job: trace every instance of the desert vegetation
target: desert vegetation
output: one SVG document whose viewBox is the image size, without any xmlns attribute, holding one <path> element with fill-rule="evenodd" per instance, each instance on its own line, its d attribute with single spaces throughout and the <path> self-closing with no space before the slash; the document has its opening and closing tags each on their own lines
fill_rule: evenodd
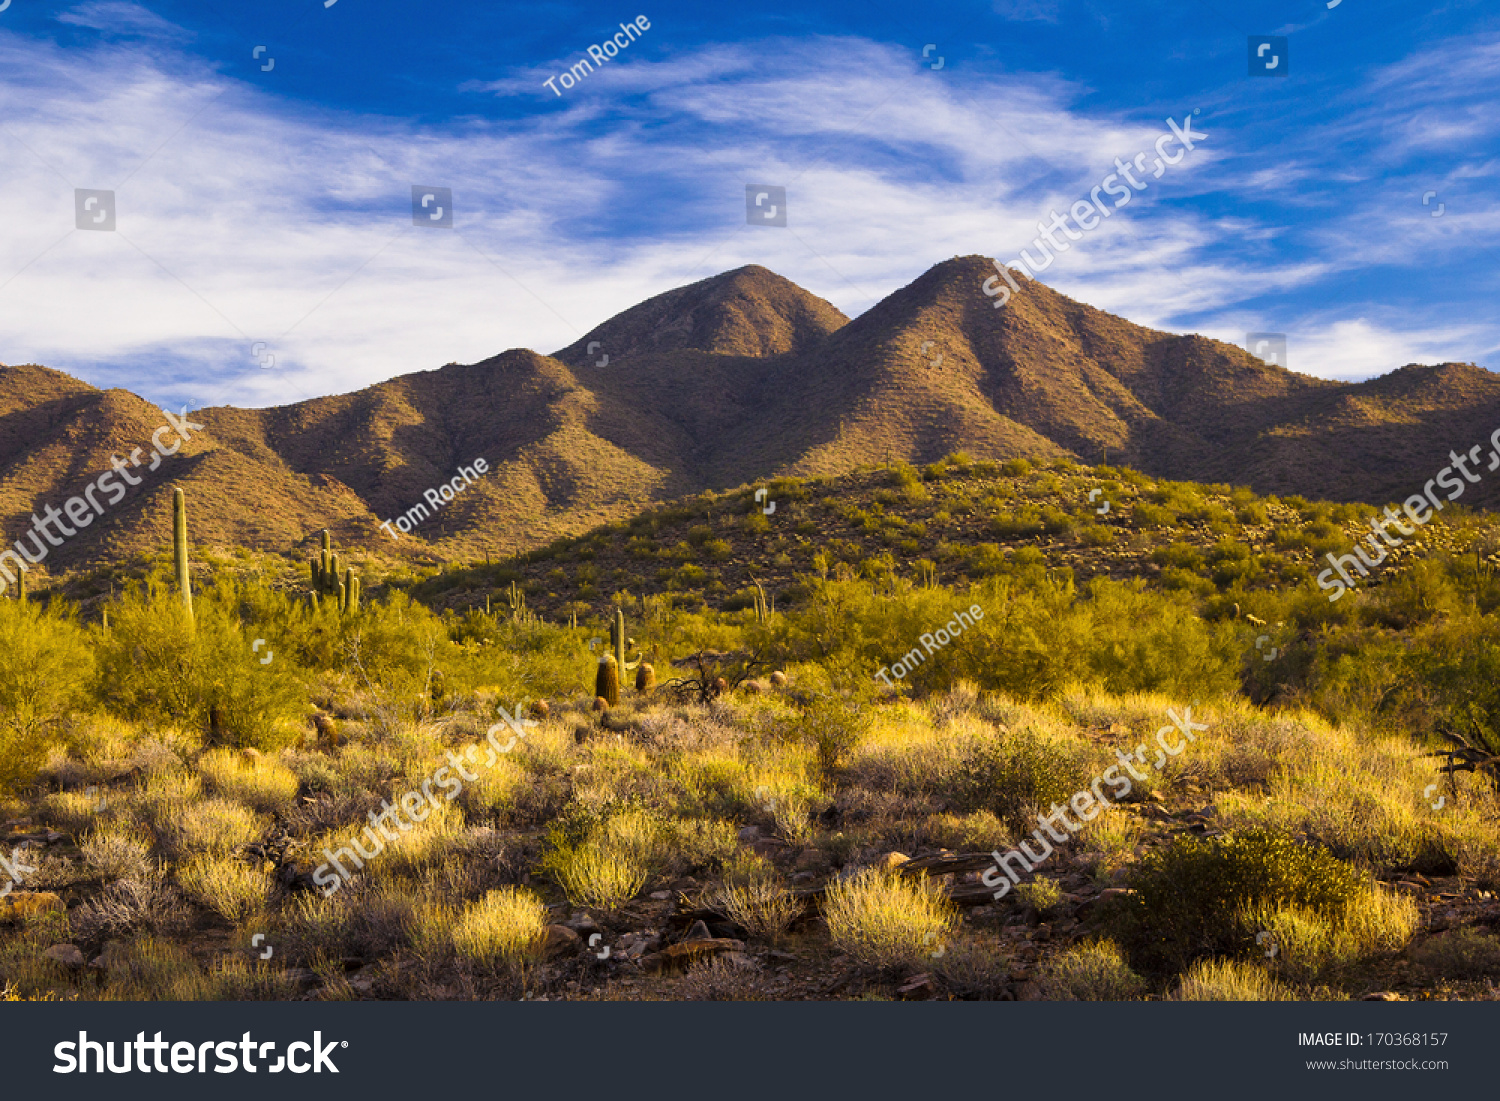
<svg viewBox="0 0 1500 1101">
<path fill-rule="evenodd" d="M 17 874 L 0 906 L 0 988 L 17 998 L 1124 999 L 1490 998 L 1500 967 L 1500 874 L 1495 526 L 1486 517 L 1449 510 L 1355 591 L 1332 603 L 1314 582 L 1319 555 L 1344 549 L 1375 510 L 1153 479 L 1123 468 L 980 462 L 958 455 L 921 469 L 899 465 L 825 481 L 773 481 L 769 518 L 749 488 L 686 500 L 515 559 L 419 572 L 313 538 L 298 562 L 191 546 L 185 532 L 169 555 L 75 575 L 0 608 L 0 850 Z M 1206 730 L 997 899 L 993 861 L 1187 706 Z M 984 615 L 941 646 L 919 641 L 973 605 Z M 873 674 L 917 648 L 908 673 L 886 688 Z"/>
</svg>

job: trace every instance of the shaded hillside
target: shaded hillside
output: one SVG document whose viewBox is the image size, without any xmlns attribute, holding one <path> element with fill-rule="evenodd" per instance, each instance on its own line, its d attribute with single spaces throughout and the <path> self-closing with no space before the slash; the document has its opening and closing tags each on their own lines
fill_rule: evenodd
<svg viewBox="0 0 1500 1101">
<path fill-rule="evenodd" d="M 962 586 L 1031 565 L 1068 571 L 1080 588 L 1093 578 L 1133 579 L 1199 596 L 1307 586 L 1328 566 L 1324 554 L 1350 552 L 1354 540 L 1368 536 L 1373 506 L 1259 496 L 1245 488 L 1155 480 L 1129 468 L 1081 466 L 1064 457 L 1040 468 L 1023 459 L 998 463 L 956 455 L 918 470 L 904 464 L 812 479 L 789 478 L 679 500 L 499 563 L 450 567 L 413 590 L 426 604 L 460 611 L 505 606 L 510 584 L 519 584 L 530 608 L 554 620 L 603 614 L 618 597 L 669 597 L 680 605 L 735 610 L 752 606 L 756 582 L 783 607 L 793 606 L 805 595 L 807 578 L 820 575 Z M 1453 526 L 1438 518 L 1396 548 L 1359 588 L 1378 589 L 1417 557 L 1456 546 Z"/>
</svg>

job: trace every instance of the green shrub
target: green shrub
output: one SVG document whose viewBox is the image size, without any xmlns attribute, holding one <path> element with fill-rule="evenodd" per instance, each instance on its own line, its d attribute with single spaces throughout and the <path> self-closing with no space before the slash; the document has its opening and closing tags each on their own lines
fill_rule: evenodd
<svg viewBox="0 0 1500 1101">
<path fill-rule="evenodd" d="M 0 600 L 0 795 L 28 785 L 35 777 L 63 720 L 85 702 L 94 660 L 83 631 L 69 615 L 44 611 L 38 604 Z"/>
<path fill-rule="evenodd" d="M 1028 727 L 973 742 L 966 748 L 951 795 L 961 810 L 989 810 L 1015 831 L 1024 834 L 1035 828 L 1034 816 L 1038 809 L 1044 811 L 1054 803 L 1063 804 L 1088 785 L 1091 775 L 1090 762 L 1079 744 Z"/>
<path fill-rule="evenodd" d="M 176 596 L 153 581 L 130 590 L 115 608 L 110 632 L 98 645 L 98 693 L 113 710 L 127 718 L 156 722 L 165 719 L 207 733 L 215 740 L 234 746 L 276 749 L 301 739 L 308 707 L 306 692 L 296 672 L 294 654 L 263 624 L 273 662 L 265 663 L 251 645 L 256 633 L 245 629 L 240 620 L 240 591 L 228 581 L 195 598 L 195 623 L 188 625 Z"/>
<path fill-rule="evenodd" d="M 1247 950 L 1246 932 L 1233 915 L 1261 904 L 1308 911 L 1337 922 L 1366 890 L 1366 876 L 1320 848 L 1260 829 L 1232 836 L 1207 840 L 1181 835 L 1165 848 L 1146 855 L 1128 880 L 1133 893 L 1124 900 L 1117 913 L 1123 940 L 1145 966 L 1178 968 L 1208 955 L 1234 955 Z"/>
</svg>

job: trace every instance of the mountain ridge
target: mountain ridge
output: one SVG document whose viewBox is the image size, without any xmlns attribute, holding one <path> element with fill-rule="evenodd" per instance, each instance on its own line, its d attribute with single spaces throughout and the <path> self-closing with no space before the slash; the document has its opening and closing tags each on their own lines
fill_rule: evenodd
<svg viewBox="0 0 1500 1101">
<path fill-rule="evenodd" d="M 1447 451 L 1485 441 L 1500 415 L 1500 378 L 1472 364 L 1408 365 L 1360 383 L 1331 382 L 1292 372 L 1218 340 L 1145 328 L 1026 279 L 1000 310 L 980 289 L 995 263 L 980 255 L 940 262 L 851 321 L 824 299 L 754 264 L 655 295 L 616 315 L 552 355 L 514 348 L 476 363 L 407 374 L 354 391 L 266 409 L 211 408 L 191 414 L 204 428 L 98 523 L 57 548 L 52 563 L 79 563 L 160 546 L 169 529 L 169 487 L 182 485 L 191 499 L 195 542 L 300 553 L 325 526 L 345 545 L 432 559 L 515 553 L 631 514 L 648 504 L 783 475 L 822 476 L 895 459 L 925 464 L 957 450 L 982 458 L 1109 460 L 1160 478 L 1247 484 L 1259 492 L 1378 502 L 1404 497 L 1447 463 Z M 49 367 L 0 366 L 0 528 L 13 540 L 47 500 L 58 506 L 121 453 L 146 444 L 163 415 L 128 390 L 100 390 Z M 494 472 L 398 540 L 380 527 L 480 456 Z M 1498 495 L 1482 484 L 1472 499 L 1483 505 Z"/>
</svg>

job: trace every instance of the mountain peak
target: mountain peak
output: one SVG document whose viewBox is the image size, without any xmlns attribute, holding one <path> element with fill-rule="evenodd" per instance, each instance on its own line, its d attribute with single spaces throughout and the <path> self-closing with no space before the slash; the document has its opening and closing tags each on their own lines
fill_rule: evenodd
<svg viewBox="0 0 1500 1101">
<path fill-rule="evenodd" d="M 726 355 L 761 357 L 804 351 L 849 321 L 836 307 L 764 267 L 751 264 L 659 294 L 606 321 L 569 346 L 555 353 L 555 358 L 575 366 L 601 351 L 618 360 L 636 354 L 659 354 L 687 350 Z M 600 346 L 592 354 L 587 350 L 594 341 Z"/>
</svg>

